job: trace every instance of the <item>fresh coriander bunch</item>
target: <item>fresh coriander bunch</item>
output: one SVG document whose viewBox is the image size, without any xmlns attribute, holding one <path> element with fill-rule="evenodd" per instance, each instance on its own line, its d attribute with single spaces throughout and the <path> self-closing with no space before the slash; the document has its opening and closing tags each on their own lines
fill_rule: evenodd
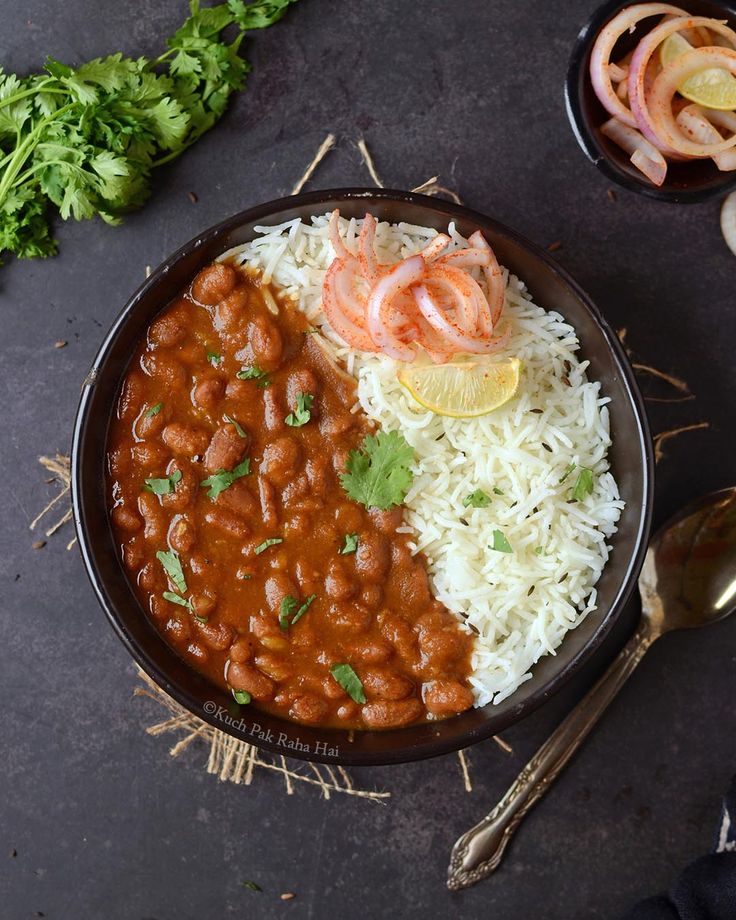
<svg viewBox="0 0 736 920">
<path fill-rule="evenodd" d="M 239 51 L 246 30 L 267 27 L 281 18 L 292 0 L 232 0 L 202 9 L 198 0 L 190 0 L 190 16 L 167 42 L 167 50 L 155 59 L 123 57 L 119 52 L 73 68 L 48 57 L 43 72 L 22 78 L 0 71 L 0 256 L 7 251 L 21 258 L 46 257 L 57 252 L 50 224 L 56 209 L 63 219 L 83 220 L 98 215 L 109 224 L 119 224 L 123 214 L 141 206 L 149 196 L 151 171 L 178 156 L 216 123 L 225 110 L 231 94 L 242 87 L 249 66 Z M 224 40 L 223 32 L 232 26 L 232 41 Z"/>
</svg>

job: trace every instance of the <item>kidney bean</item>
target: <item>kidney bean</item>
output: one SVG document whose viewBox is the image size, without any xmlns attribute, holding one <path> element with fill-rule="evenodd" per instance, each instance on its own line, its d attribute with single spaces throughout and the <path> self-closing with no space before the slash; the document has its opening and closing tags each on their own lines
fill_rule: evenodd
<svg viewBox="0 0 736 920">
<path fill-rule="evenodd" d="M 345 570 L 344 566 L 337 560 L 333 560 L 329 566 L 328 573 L 324 583 L 325 591 L 328 596 L 335 600 L 347 600 L 352 597 L 357 593 L 357 585 L 349 576 Z"/>
<path fill-rule="evenodd" d="M 266 700 L 271 699 L 274 692 L 274 684 L 272 680 L 255 667 L 246 663 L 231 661 L 227 670 L 226 678 L 229 685 L 234 689 L 249 692 L 255 699 Z"/>
<path fill-rule="evenodd" d="M 158 562 L 149 561 L 144 564 L 138 572 L 136 580 L 138 585 L 148 591 L 154 591 L 156 587 L 159 573 Z"/>
<path fill-rule="evenodd" d="M 288 414 L 280 395 L 273 386 L 263 390 L 264 420 L 265 427 L 271 432 L 276 432 L 286 430 L 285 419 Z"/>
<path fill-rule="evenodd" d="M 277 572 L 267 577 L 264 587 L 266 601 L 270 610 L 275 614 L 279 612 L 281 603 L 286 596 L 299 597 L 298 589 L 290 577 L 285 572 Z"/>
<path fill-rule="evenodd" d="M 205 589 L 204 591 L 192 594 L 190 599 L 193 607 L 193 612 L 198 616 L 205 619 L 213 613 L 217 605 L 217 599 L 214 593 L 210 589 Z"/>
<path fill-rule="evenodd" d="M 471 707 L 474 701 L 472 691 L 455 680 L 446 680 L 438 679 L 425 684 L 423 692 L 424 703 L 428 711 L 435 715 L 443 716 L 461 712 Z"/>
<path fill-rule="evenodd" d="M 319 424 L 320 432 L 324 438 L 333 438 L 339 435 L 342 435 L 354 428 L 359 424 L 359 415 L 349 412 L 333 412 L 320 418 Z"/>
<path fill-rule="evenodd" d="M 163 446 L 154 442 L 144 441 L 133 445 L 130 453 L 133 463 L 142 468 L 142 472 L 149 472 L 154 469 L 163 465 L 166 461 L 168 457 L 168 453 Z"/>
<path fill-rule="evenodd" d="M 283 349 L 283 343 L 281 333 L 273 321 L 264 316 L 257 316 L 248 327 L 248 340 L 254 363 L 263 370 L 272 371 L 277 368 L 281 360 Z"/>
<path fill-rule="evenodd" d="M 363 720 L 369 728 L 378 728 L 376 729 L 399 727 L 409 724 L 419 718 L 422 712 L 422 706 L 418 699 L 414 698 L 394 701 L 380 701 L 369 703 L 363 706 L 361 712 Z"/>
<path fill-rule="evenodd" d="M 321 574 L 312 562 L 305 558 L 298 558 L 294 567 L 294 574 L 302 593 L 306 595 L 317 593 L 321 584 L 322 576 Z"/>
<path fill-rule="evenodd" d="M 223 623 L 214 624 L 198 622 L 195 617 L 194 624 L 195 628 L 208 648 L 217 651 L 222 651 L 228 648 L 230 645 L 234 631 L 231 627 Z"/>
<path fill-rule="evenodd" d="M 168 532 L 168 545 L 178 553 L 187 554 L 191 551 L 196 542 L 196 529 L 194 523 L 186 515 L 176 515 L 172 520 Z"/>
<path fill-rule="evenodd" d="M 388 643 L 381 639 L 371 637 L 354 642 L 350 647 L 350 658 L 354 658 L 359 660 L 368 664 L 382 664 L 389 660 L 393 654 L 393 649 Z"/>
<path fill-rule="evenodd" d="M 367 695 L 370 699 L 387 700 L 402 700 L 409 696 L 414 688 L 413 683 L 405 677 L 387 670 L 374 669 L 361 671 L 361 679 Z"/>
<path fill-rule="evenodd" d="M 109 452 L 107 457 L 108 467 L 111 476 L 120 480 L 125 477 L 131 464 L 131 451 L 128 446 L 120 445 Z"/>
<path fill-rule="evenodd" d="M 242 663 L 249 661 L 253 656 L 253 643 L 251 638 L 247 635 L 243 635 L 234 640 L 230 648 L 229 654 L 230 658 L 233 662 Z"/>
<path fill-rule="evenodd" d="M 312 694 L 303 694 L 295 699 L 292 704 L 289 713 L 292 718 L 298 721 L 310 724 L 314 724 L 322 721 L 325 717 L 329 709 L 328 705 L 325 700 L 319 698 Z"/>
<path fill-rule="evenodd" d="M 318 687 L 321 694 L 329 700 L 336 700 L 345 698 L 347 694 L 346 692 L 329 673 L 319 682 Z"/>
<path fill-rule="evenodd" d="M 190 457 L 204 454 L 209 444 L 209 436 L 206 430 L 175 422 L 167 425 L 162 432 L 162 439 L 166 445 L 176 455 Z"/>
<path fill-rule="evenodd" d="M 282 504 L 285 508 L 290 510 L 295 508 L 302 509 L 317 510 L 314 504 L 309 501 L 309 497 L 311 492 L 309 481 L 304 473 L 300 473 L 291 478 L 283 488 L 281 495 Z"/>
<path fill-rule="evenodd" d="M 288 678 L 292 674 L 292 669 L 288 662 L 282 656 L 267 652 L 256 655 L 255 664 L 259 669 L 274 681 L 279 682 Z"/>
<path fill-rule="evenodd" d="M 310 458 L 305 465 L 305 471 L 312 495 L 320 498 L 324 498 L 332 492 L 335 486 L 333 473 L 328 467 L 328 461 L 322 458 Z"/>
<path fill-rule="evenodd" d="M 149 351 L 140 358 L 140 365 L 145 373 L 168 390 L 178 390 L 186 384 L 187 373 L 183 365 L 175 358 L 164 351 Z"/>
<path fill-rule="evenodd" d="M 114 526 L 128 533 L 134 533 L 140 530 L 143 524 L 140 516 L 126 506 L 121 504 L 112 509 L 111 515 Z"/>
<path fill-rule="evenodd" d="M 291 410 L 297 406 L 297 397 L 302 394 L 308 394 L 316 397 L 320 391 L 320 385 L 316 375 L 313 371 L 308 368 L 300 368 L 288 374 L 286 384 L 287 403 Z"/>
<path fill-rule="evenodd" d="M 246 479 L 238 479 L 227 489 L 219 494 L 215 502 L 233 512 L 247 519 L 255 519 L 260 511 L 258 501 Z"/>
<path fill-rule="evenodd" d="M 180 311 L 174 310 L 169 310 L 154 321 L 148 329 L 148 340 L 153 345 L 170 347 L 180 344 L 186 337 L 187 333 L 186 322 Z"/>
<path fill-rule="evenodd" d="M 140 413 L 144 398 L 144 394 L 146 386 L 144 377 L 139 371 L 131 370 L 125 380 L 117 406 L 117 415 L 120 420 L 132 422 L 135 417 Z"/>
<path fill-rule="evenodd" d="M 358 705 L 351 700 L 344 703 L 337 709 L 337 717 L 341 720 L 347 720 L 354 721 L 358 714 L 359 710 Z"/>
<path fill-rule="evenodd" d="M 144 521 L 144 535 L 147 540 L 156 543 L 162 543 L 164 538 L 165 528 L 166 524 L 165 517 L 157 496 L 149 492 L 141 492 L 138 498 L 138 509 Z"/>
<path fill-rule="evenodd" d="M 283 488 L 290 482 L 300 467 L 302 456 L 301 448 L 295 438 L 288 436 L 282 436 L 268 444 L 263 452 L 263 457 L 259 471 L 278 487 Z"/>
<path fill-rule="evenodd" d="M 216 330 L 221 333 L 228 333 L 237 331 L 244 326 L 247 313 L 249 294 L 246 286 L 240 286 L 231 291 L 228 295 L 221 299 L 216 306 L 214 324 Z"/>
<path fill-rule="evenodd" d="M 333 625 L 343 628 L 353 633 L 359 633 L 365 631 L 369 627 L 372 620 L 372 615 L 366 608 L 361 605 L 350 602 L 343 602 L 338 605 L 334 604 L 329 607 L 330 620 Z"/>
<path fill-rule="evenodd" d="M 266 478 L 258 476 L 258 482 L 259 494 L 261 506 L 261 511 L 264 523 L 268 527 L 272 527 L 278 524 L 278 514 L 276 500 L 276 492 L 274 487 Z"/>
<path fill-rule="evenodd" d="M 360 508 L 357 504 L 345 502 L 338 505 L 334 513 L 334 518 L 338 529 L 344 533 L 352 533 L 359 532 L 364 524 L 364 515 Z"/>
<path fill-rule="evenodd" d="M 156 621 L 162 622 L 170 615 L 171 605 L 159 595 L 155 594 L 150 594 L 148 600 L 149 608 L 151 615 Z"/>
<path fill-rule="evenodd" d="M 132 570 L 138 569 L 142 564 L 145 554 L 145 548 L 143 540 L 136 536 L 132 536 L 128 542 L 123 545 L 122 550 L 123 562 L 126 568 Z"/>
<path fill-rule="evenodd" d="M 266 637 L 283 637 L 283 633 L 279 627 L 277 618 L 271 613 L 267 614 L 262 611 L 257 614 L 253 614 L 250 618 L 249 623 L 250 632 L 262 643 Z"/>
<path fill-rule="evenodd" d="M 192 283 L 191 290 L 193 299 L 201 304 L 212 306 L 229 294 L 235 286 L 238 280 L 237 270 L 232 266 L 225 263 L 214 263 L 201 270 Z"/>
<path fill-rule="evenodd" d="M 171 460 L 166 469 L 166 475 L 170 477 L 178 470 L 182 475 L 171 492 L 161 497 L 162 505 L 169 510 L 182 511 L 190 507 L 194 501 L 199 490 L 201 477 L 194 470 L 191 465 L 181 460 Z"/>
<path fill-rule="evenodd" d="M 399 583 L 402 600 L 408 608 L 416 611 L 430 604 L 431 598 L 427 573 L 423 566 L 417 564 L 403 568 Z"/>
<path fill-rule="evenodd" d="M 455 628 L 436 630 L 425 630 L 421 632 L 419 639 L 419 646 L 422 657 L 422 666 L 423 672 L 432 676 L 441 676 L 456 663 L 465 650 L 468 638 Z"/>
<path fill-rule="evenodd" d="M 147 410 L 141 412 L 135 423 L 135 433 L 136 437 L 143 439 L 156 437 L 161 432 L 165 425 L 167 414 L 164 408 L 150 417 Z"/>
<path fill-rule="evenodd" d="M 383 611 L 378 614 L 379 629 L 384 638 L 392 644 L 401 658 L 408 661 L 416 657 L 418 637 L 411 625 L 401 615 L 388 611 Z"/>
<path fill-rule="evenodd" d="M 226 388 L 225 382 L 221 377 L 209 376 L 198 381 L 194 386 L 191 397 L 193 403 L 196 407 L 201 408 L 209 412 L 214 412 L 225 394 Z"/>
<path fill-rule="evenodd" d="M 190 638 L 191 631 L 190 624 L 186 621 L 175 616 L 171 616 L 164 626 L 165 632 L 169 640 L 175 643 L 182 643 L 186 641 Z"/>
<path fill-rule="evenodd" d="M 222 507 L 214 507 L 205 513 L 205 521 L 227 535 L 239 539 L 246 539 L 250 534 L 250 528 L 246 522 L 239 516 Z"/>
<path fill-rule="evenodd" d="M 360 593 L 360 599 L 363 604 L 370 609 L 375 610 L 380 606 L 383 600 L 383 590 L 379 584 L 367 584 Z"/>
<path fill-rule="evenodd" d="M 289 641 L 283 636 L 264 636 L 260 641 L 263 647 L 273 651 L 285 651 L 289 646 Z"/>
<path fill-rule="evenodd" d="M 387 510 L 381 510 L 374 508 L 370 509 L 368 513 L 371 519 L 378 529 L 384 533 L 390 535 L 394 533 L 397 527 L 402 526 L 403 520 L 403 512 L 401 506 L 397 506 Z"/>
<path fill-rule="evenodd" d="M 388 573 L 391 563 L 391 555 L 388 541 L 381 534 L 368 532 L 361 535 L 355 556 L 356 571 L 367 581 L 374 582 L 382 582 Z"/>
<path fill-rule="evenodd" d="M 304 513 L 296 513 L 290 519 L 286 521 L 285 528 L 287 537 L 293 537 L 302 538 L 307 536 L 310 532 L 311 528 L 310 517 Z"/>
<path fill-rule="evenodd" d="M 204 460 L 204 467 L 208 472 L 213 473 L 221 469 L 230 471 L 242 461 L 248 451 L 249 438 L 242 438 L 233 424 L 226 424 L 215 431 L 205 453 Z"/>
</svg>

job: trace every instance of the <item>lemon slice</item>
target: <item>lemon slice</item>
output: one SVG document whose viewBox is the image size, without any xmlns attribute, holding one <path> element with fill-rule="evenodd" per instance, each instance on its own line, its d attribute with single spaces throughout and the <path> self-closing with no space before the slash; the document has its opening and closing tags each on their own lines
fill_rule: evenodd
<svg viewBox="0 0 736 920">
<path fill-rule="evenodd" d="M 730 110 L 736 108 L 736 78 L 728 71 L 722 68 L 708 68 L 694 74 L 678 87 L 678 92 L 687 99 L 708 108 L 720 110 Z M 660 51 L 660 60 L 664 67 L 686 52 L 693 49 L 692 45 L 678 33 L 673 33 L 663 42 Z"/>
<path fill-rule="evenodd" d="M 406 365 L 398 374 L 399 382 L 407 388 L 417 402 L 439 415 L 457 418 L 472 418 L 487 414 L 509 401 L 517 391 L 520 377 L 521 361 L 516 357 L 493 362 L 485 361 L 452 362 L 439 365 Z"/>
</svg>

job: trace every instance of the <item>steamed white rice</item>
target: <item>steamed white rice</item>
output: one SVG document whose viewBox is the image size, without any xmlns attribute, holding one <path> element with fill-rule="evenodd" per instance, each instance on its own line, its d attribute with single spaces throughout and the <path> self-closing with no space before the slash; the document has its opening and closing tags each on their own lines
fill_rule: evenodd
<svg viewBox="0 0 736 920">
<path fill-rule="evenodd" d="M 509 403 L 485 417 L 467 421 L 441 417 L 422 409 L 398 382 L 394 363 L 388 358 L 352 351 L 331 332 L 320 309 L 323 274 L 335 255 L 327 235 L 328 214 L 307 224 L 298 219 L 271 227 L 258 227 L 255 240 L 231 252 L 240 263 L 262 271 L 264 278 L 290 294 L 330 341 L 358 381 L 359 404 L 384 430 L 399 430 L 415 450 L 414 484 L 406 500 L 405 520 L 416 550 L 426 554 L 434 595 L 476 631 L 471 680 L 477 705 L 502 701 L 531 677 L 531 668 L 542 655 L 553 654 L 567 633 L 597 606 L 595 585 L 609 556 L 611 538 L 624 505 L 606 459 L 610 443 L 608 410 L 598 382 L 586 379 L 587 361 L 579 361 L 577 333 L 560 314 L 536 307 L 521 280 L 509 276 L 504 316 L 513 331 L 506 352 L 524 361 L 520 390 Z M 379 262 L 394 262 L 421 249 L 437 231 L 408 224 L 378 224 L 376 247 Z M 569 502 L 578 469 L 560 481 L 571 463 L 594 471 L 594 492 L 580 502 Z M 462 499 L 478 488 L 493 497 L 487 508 L 465 508 Z M 344 239 L 354 251 L 362 221 L 341 220 Z M 501 530 L 514 550 L 510 555 L 489 549 L 495 530 Z M 451 223 L 448 231 L 455 247 L 467 244 Z"/>
</svg>

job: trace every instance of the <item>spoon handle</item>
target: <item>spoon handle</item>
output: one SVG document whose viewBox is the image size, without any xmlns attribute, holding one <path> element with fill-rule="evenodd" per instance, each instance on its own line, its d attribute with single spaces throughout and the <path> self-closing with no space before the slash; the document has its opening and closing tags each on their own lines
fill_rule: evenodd
<svg viewBox="0 0 736 920">
<path fill-rule="evenodd" d="M 527 813 L 543 795 L 581 744 L 632 672 L 656 637 L 646 620 L 642 620 L 635 633 L 604 674 L 560 724 L 527 764 L 493 811 L 457 840 L 453 848 L 448 873 L 447 887 L 455 891 L 470 886 L 494 872 L 499 865 L 510 839 Z"/>
</svg>

